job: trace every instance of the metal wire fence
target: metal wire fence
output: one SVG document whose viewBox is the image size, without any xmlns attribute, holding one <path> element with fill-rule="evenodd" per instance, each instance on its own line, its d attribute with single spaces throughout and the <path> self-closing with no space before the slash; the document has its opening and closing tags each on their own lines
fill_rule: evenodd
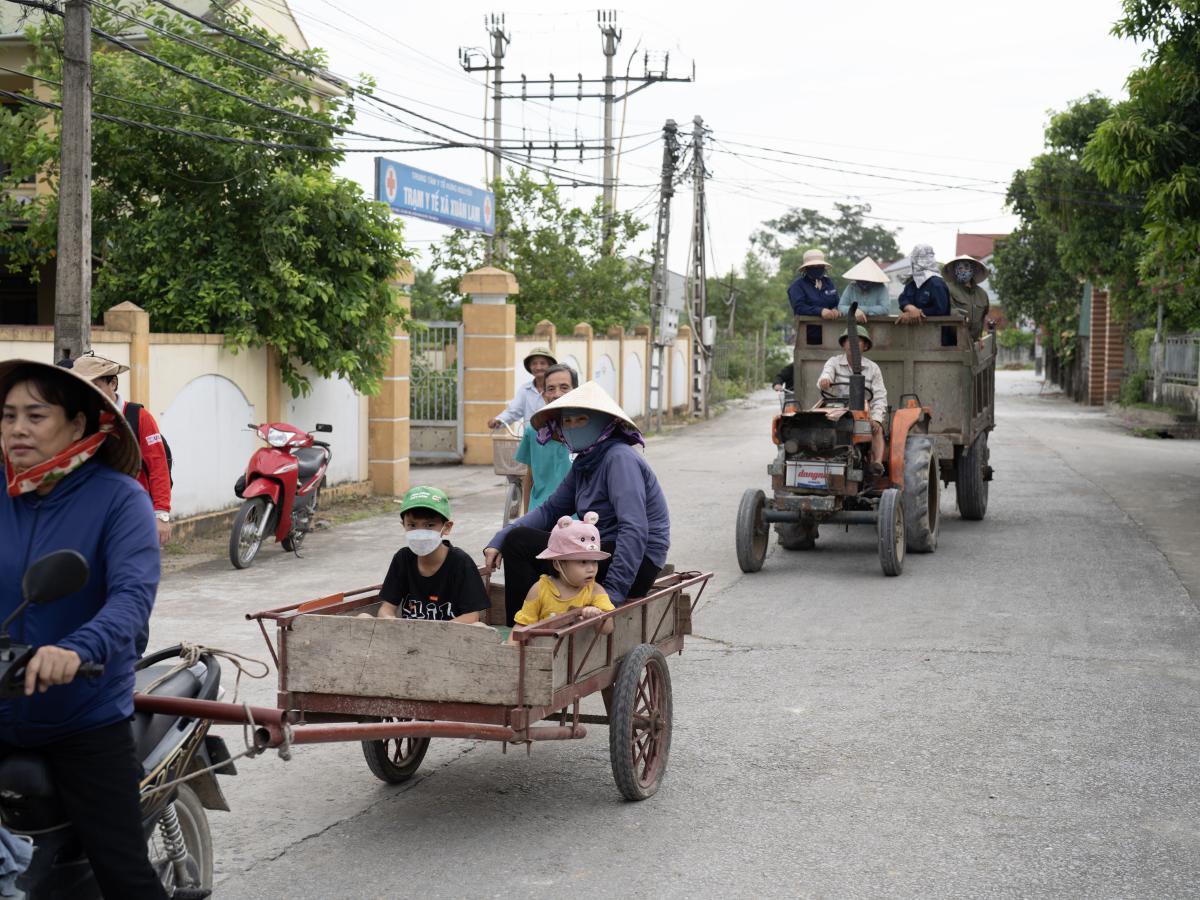
<svg viewBox="0 0 1200 900">
<path fill-rule="evenodd" d="M 742 396 L 765 385 L 773 372 L 768 372 L 768 336 L 763 333 L 742 336 L 719 333 L 714 344 L 712 363 L 711 402 L 718 402 Z"/>
</svg>

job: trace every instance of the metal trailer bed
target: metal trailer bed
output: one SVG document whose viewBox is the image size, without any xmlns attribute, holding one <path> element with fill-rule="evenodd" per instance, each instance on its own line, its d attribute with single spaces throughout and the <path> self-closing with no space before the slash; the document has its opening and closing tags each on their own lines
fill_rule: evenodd
<svg viewBox="0 0 1200 900">
<path fill-rule="evenodd" d="M 514 634 L 514 644 L 501 643 L 495 631 L 456 623 L 356 617 L 379 607 L 377 585 L 247 615 L 260 627 L 278 671 L 277 710 L 192 701 L 191 713 L 226 722 L 248 722 L 256 726 L 256 741 L 263 749 L 312 743 L 360 741 L 372 773 L 389 782 L 405 781 L 415 773 L 432 738 L 478 739 L 531 746 L 534 741 L 583 739 L 587 724 L 608 724 L 612 773 L 624 798 L 642 800 L 656 792 L 666 768 L 672 729 L 672 692 L 665 656 L 683 651 L 685 635 L 691 633 L 691 613 L 712 573 L 688 572 L 660 576 L 649 594 L 593 619 L 583 619 L 574 610 Z M 598 692 L 603 696 L 606 714 L 584 714 L 580 709 L 582 698 Z M 503 596 L 499 585 L 489 585 L 493 606 L 491 616 L 503 615 Z M 600 634 L 600 625 L 612 621 L 612 633 Z M 266 623 L 275 622 L 275 642 Z"/>
</svg>

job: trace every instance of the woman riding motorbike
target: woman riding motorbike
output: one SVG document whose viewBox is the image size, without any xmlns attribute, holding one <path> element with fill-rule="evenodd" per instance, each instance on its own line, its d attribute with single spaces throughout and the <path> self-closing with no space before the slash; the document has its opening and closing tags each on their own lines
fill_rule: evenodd
<svg viewBox="0 0 1200 900">
<path fill-rule="evenodd" d="M 147 626 L 159 579 L 159 550 L 155 520 L 149 497 L 135 479 L 141 467 L 140 453 L 125 418 L 93 384 L 60 367 L 22 360 L 0 362 L 0 443 L 8 486 L 0 503 L 0 618 L 8 616 L 22 600 L 22 576 L 29 563 L 55 550 L 73 549 L 84 555 L 91 572 L 84 589 L 50 604 L 29 606 L 10 627 L 20 642 L 39 648 L 26 667 L 23 697 L 0 701 L 0 758 L 17 750 L 33 750 L 47 759 L 62 803 L 85 849 L 104 897 L 161 898 L 167 896 L 149 861 L 140 812 L 139 784 L 142 774 L 131 731 L 136 637 Z M 75 678 L 84 662 L 104 665 L 103 675 L 93 679 Z"/>
<path fill-rule="evenodd" d="M 536 557 L 547 548 L 551 530 L 560 517 L 596 511 L 602 549 L 613 556 L 601 563 L 596 579 L 616 606 L 647 593 L 665 562 L 669 543 L 669 514 L 665 498 L 652 469 L 634 447 L 645 443 L 633 422 L 596 382 L 588 382 L 542 408 L 532 416 L 531 425 L 538 430 L 538 442 L 560 440 L 577 455 L 567 475 L 551 496 L 541 505 L 497 533 L 484 551 L 487 567 L 493 570 L 506 561 L 505 591 L 508 625 L 520 609 L 531 587 L 542 574 L 552 574 L 547 562 Z"/>
</svg>

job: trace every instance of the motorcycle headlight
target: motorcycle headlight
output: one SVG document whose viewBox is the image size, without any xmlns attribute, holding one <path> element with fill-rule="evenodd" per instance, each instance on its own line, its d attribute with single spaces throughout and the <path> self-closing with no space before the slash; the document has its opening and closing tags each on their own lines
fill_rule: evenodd
<svg viewBox="0 0 1200 900">
<path fill-rule="evenodd" d="M 267 441 L 272 447 L 281 448 L 287 445 L 292 437 L 291 433 L 273 428 L 268 428 Z"/>
</svg>

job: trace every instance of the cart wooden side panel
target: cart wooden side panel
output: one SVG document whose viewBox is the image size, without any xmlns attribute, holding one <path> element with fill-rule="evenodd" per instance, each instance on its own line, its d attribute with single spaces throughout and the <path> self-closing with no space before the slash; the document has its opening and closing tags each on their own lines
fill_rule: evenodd
<svg viewBox="0 0 1200 900">
<path fill-rule="evenodd" d="M 517 647 L 499 642 L 493 630 L 446 622 L 304 614 L 295 618 L 287 635 L 286 669 L 281 674 L 282 690 L 290 692 L 352 695 L 414 700 L 515 706 L 520 662 Z M 555 691 L 567 682 L 566 660 L 555 656 L 552 640 L 539 639 L 526 649 L 525 678 L 526 703 L 547 704 Z"/>
</svg>

